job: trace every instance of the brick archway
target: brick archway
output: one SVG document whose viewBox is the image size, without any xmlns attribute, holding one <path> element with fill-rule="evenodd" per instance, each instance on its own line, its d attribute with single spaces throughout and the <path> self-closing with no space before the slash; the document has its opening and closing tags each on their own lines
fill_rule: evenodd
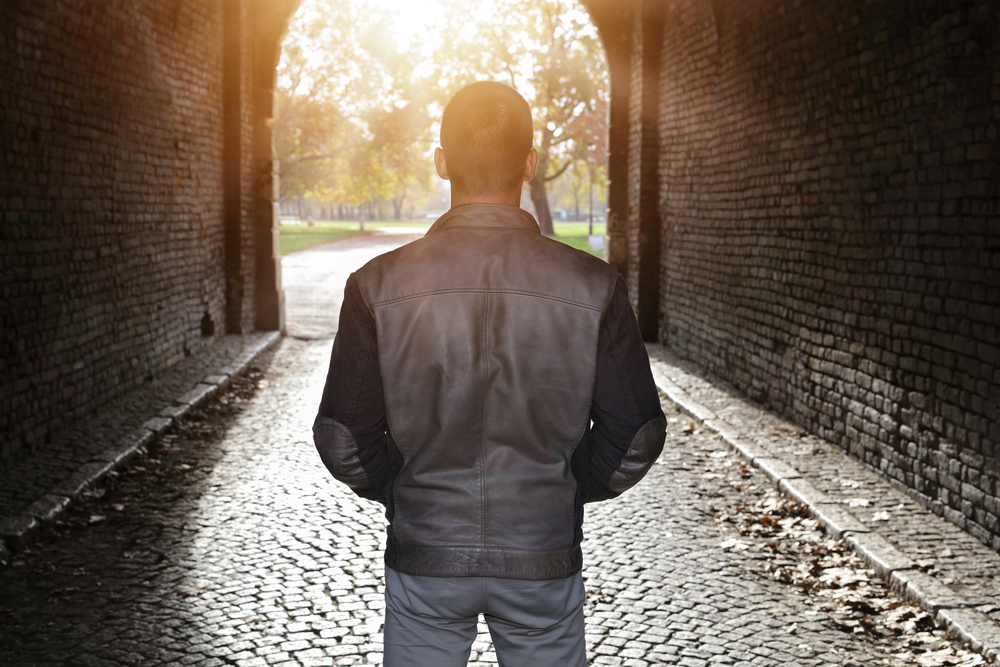
<svg viewBox="0 0 1000 667">
<path fill-rule="evenodd" d="M 655 105 L 650 109 L 651 117 L 630 119 L 630 98 L 633 86 L 633 30 L 637 14 L 635 3 L 610 0 L 580 0 L 600 34 L 608 62 L 610 83 L 609 128 L 608 259 L 630 282 L 634 305 L 639 313 L 644 335 L 648 340 L 656 340 L 658 319 L 659 221 L 654 207 L 642 207 L 639 217 L 629 211 L 629 177 L 635 166 L 630 167 L 629 149 L 635 138 L 630 135 L 630 122 L 645 129 L 640 138 L 645 151 L 655 150 L 655 138 L 649 134 L 655 127 Z M 272 118 L 276 68 L 280 59 L 281 43 L 288 24 L 303 0 L 257 0 L 252 25 L 255 48 L 254 105 L 254 136 L 255 158 L 259 172 L 255 227 L 262 245 L 276 248 L 277 228 L 276 200 L 277 178 L 271 131 L 268 122 Z M 653 74 L 658 63 L 648 55 L 654 51 L 647 49 L 647 57 L 642 62 L 642 76 L 654 82 L 657 77 Z M 648 87 L 643 98 L 649 104 L 655 104 L 656 91 Z M 264 315 L 274 321 L 273 305 L 267 302 Z M 642 175 L 643 183 L 657 175 L 648 169 Z M 279 269 L 274 269 L 278 287 L 280 292 Z M 637 234 L 628 229 L 638 230 L 641 217 L 641 231 Z M 269 262 L 263 265 L 267 271 L 272 271 Z M 269 248 L 259 250 L 268 257 Z M 638 171 L 632 181 L 638 184 Z M 234 5 L 241 0 L 227 0 Z M 650 191 L 656 186 L 647 184 Z"/>
</svg>

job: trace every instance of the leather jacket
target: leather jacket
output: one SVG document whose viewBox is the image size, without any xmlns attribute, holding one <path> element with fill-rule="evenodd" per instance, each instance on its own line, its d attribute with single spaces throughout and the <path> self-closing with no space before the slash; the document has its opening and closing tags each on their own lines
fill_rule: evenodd
<svg viewBox="0 0 1000 667">
<path fill-rule="evenodd" d="M 532 216 L 517 207 L 478 204 L 456 207 L 437 221 L 423 238 L 372 260 L 349 279 L 326 387 L 314 429 L 315 445 L 330 472 L 361 496 L 384 502 L 389 522 L 385 563 L 399 572 L 427 576 L 485 576 L 548 580 L 568 576 L 581 569 L 583 503 L 614 497 L 639 481 L 659 455 L 664 441 L 665 421 L 624 283 L 613 268 L 601 260 L 541 235 Z"/>
</svg>

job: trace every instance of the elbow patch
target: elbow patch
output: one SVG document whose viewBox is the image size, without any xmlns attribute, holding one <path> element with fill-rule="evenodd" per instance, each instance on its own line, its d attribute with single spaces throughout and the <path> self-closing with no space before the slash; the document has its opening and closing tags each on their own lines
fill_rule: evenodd
<svg viewBox="0 0 1000 667">
<path fill-rule="evenodd" d="M 318 418 L 313 426 L 314 442 L 324 464 L 337 480 L 356 490 L 364 489 L 369 486 L 369 481 L 358 456 L 359 449 L 356 441 L 351 433 L 343 424 L 328 418 Z"/>
<path fill-rule="evenodd" d="M 666 422 L 662 419 L 657 419 L 646 423 L 634 437 L 619 467 L 610 479 L 609 488 L 614 493 L 621 493 L 629 489 L 640 481 L 661 453 L 665 440 L 665 432 Z"/>
</svg>

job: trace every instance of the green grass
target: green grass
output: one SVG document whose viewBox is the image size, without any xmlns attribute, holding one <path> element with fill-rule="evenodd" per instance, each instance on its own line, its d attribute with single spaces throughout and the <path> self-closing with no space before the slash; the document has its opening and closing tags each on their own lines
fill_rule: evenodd
<svg viewBox="0 0 1000 667">
<path fill-rule="evenodd" d="M 553 226 L 555 234 L 555 239 L 577 249 L 587 252 L 603 259 L 604 257 L 604 251 L 591 251 L 588 238 L 588 223 L 584 222 L 555 222 Z M 603 235 L 607 232 L 605 223 L 594 223 L 593 228 L 593 233 Z"/>
<path fill-rule="evenodd" d="M 284 255 L 359 233 L 359 223 L 355 221 L 317 221 L 311 228 L 306 224 L 283 224 L 279 226 L 280 238 L 280 253 Z M 555 222 L 554 227 L 556 240 L 603 258 L 603 251 L 594 252 L 590 250 L 587 234 L 588 226 L 586 222 Z M 365 231 L 373 231 L 378 229 L 398 227 L 428 229 L 433 221 L 429 220 L 410 220 L 408 221 L 366 221 Z M 594 234 L 605 234 L 605 223 L 594 223 Z"/>
<path fill-rule="evenodd" d="M 579 236 L 575 235 L 556 235 L 554 239 L 579 250 L 587 252 L 603 259 L 604 254 L 603 251 L 592 251 L 590 247 L 587 235 L 583 235 Z"/>
<path fill-rule="evenodd" d="M 280 254 L 284 255 L 318 245 L 356 233 L 356 230 L 340 229 L 325 229 L 317 227 L 309 228 L 305 225 L 280 225 L 279 229 L 280 243 Z"/>
<path fill-rule="evenodd" d="M 284 255 L 359 233 L 359 223 L 355 221 L 316 221 L 312 227 L 305 223 L 297 224 L 283 224 L 279 225 L 280 247 L 280 253 Z M 365 231 L 371 231 L 382 228 L 401 227 L 412 227 L 429 228 L 431 221 L 416 220 L 412 221 L 365 221 Z"/>
</svg>

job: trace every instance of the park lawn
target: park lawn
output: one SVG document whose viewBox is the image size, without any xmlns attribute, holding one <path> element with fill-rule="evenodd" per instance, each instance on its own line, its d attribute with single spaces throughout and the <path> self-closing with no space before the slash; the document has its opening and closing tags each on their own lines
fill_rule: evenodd
<svg viewBox="0 0 1000 667">
<path fill-rule="evenodd" d="M 305 225 L 279 225 L 280 254 L 284 255 L 318 245 L 357 233 L 356 230 L 318 227 L 310 228 Z"/>
<path fill-rule="evenodd" d="M 359 233 L 359 223 L 355 221 L 316 221 L 312 227 L 305 223 L 291 224 L 283 224 L 279 225 L 280 249 L 280 254 L 284 255 Z M 413 228 L 429 228 L 430 221 L 416 220 L 418 221 L 365 221 L 365 231 L 371 231 L 382 228 L 400 227 Z"/>
<path fill-rule="evenodd" d="M 359 233 L 359 223 L 355 221 L 318 221 L 311 227 L 304 223 L 296 224 L 281 224 L 279 228 L 280 236 L 280 253 L 284 255 Z M 554 222 L 555 239 L 573 247 L 603 258 L 603 251 L 591 252 L 587 235 L 588 227 L 587 223 L 577 222 Z M 413 228 L 428 229 L 433 221 L 427 220 L 410 220 L 406 221 L 366 221 L 364 230 L 369 231 L 385 228 Z M 594 223 L 594 234 L 605 234 L 605 223 Z"/>
<path fill-rule="evenodd" d="M 572 247 L 589 253 L 603 259 L 604 257 L 604 251 L 591 251 L 588 236 L 588 223 L 584 222 L 554 222 L 555 239 Z M 593 233 L 603 235 L 607 232 L 605 223 L 594 223 L 593 228 Z"/>
<path fill-rule="evenodd" d="M 586 234 L 582 235 L 559 235 L 557 234 L 554 239 L 579 250 L 581 250 L 603 259 L 604 255 L 604 251 L 595 251 L 591 250 L 588 238 Z"/>
</svg>

